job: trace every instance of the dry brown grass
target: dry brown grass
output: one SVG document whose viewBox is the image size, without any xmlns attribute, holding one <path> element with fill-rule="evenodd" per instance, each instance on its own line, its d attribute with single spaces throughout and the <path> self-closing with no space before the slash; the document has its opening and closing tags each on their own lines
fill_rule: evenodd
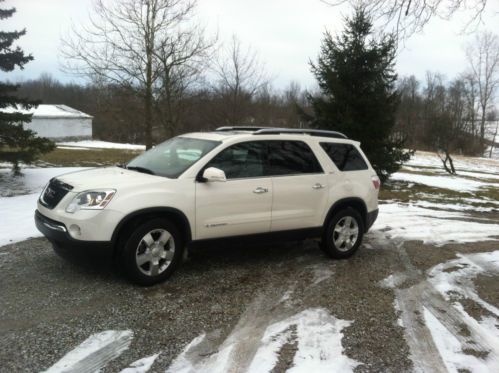
<svg viewBox="0 0 499 373">
<path fill-rule="evenodd" d="M 71 166 L 75 167 L 80 166 L 94 166 L 113 165 L 119 163 L 123 163 L 128 161 L 142 153 L 142 151 L 135 151 L 123 149 L 64 149 L 56 148 L 55 150 L 42 156 L 38 163 L 41 166 Z"/>
</svg>

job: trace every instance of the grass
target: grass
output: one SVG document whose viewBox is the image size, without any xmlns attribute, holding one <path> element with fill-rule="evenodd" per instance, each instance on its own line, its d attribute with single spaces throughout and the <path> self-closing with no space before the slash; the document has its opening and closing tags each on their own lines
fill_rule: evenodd
<svg viewBox="0 0 499 373">
<path fill-rule="evenodd" d="M 87 167 L 113 165 L 120 163 L 125 163 L 143 152 L 123 149 L 64 149 L 56 148 L 54 151 L 44 154 L 37 163 L 38 166 L 45 167 L 59 166 L 60 167 Z"/>
<path fill-rule="evenodd" d="M 466 192 L 460 192 L 453 190 L 433 187 L 422 184 L 412 183 L 401 181 L 390 181 L 384 184 L 380 192 L 379 199 L 382 200 L 389 200 L 403 202 L 405 203 L 416 200 L 426 200 L 435 199 L 437 200 L 448 199 L 456 201 L 475 197 L 477 194 Z"/>
</svg>

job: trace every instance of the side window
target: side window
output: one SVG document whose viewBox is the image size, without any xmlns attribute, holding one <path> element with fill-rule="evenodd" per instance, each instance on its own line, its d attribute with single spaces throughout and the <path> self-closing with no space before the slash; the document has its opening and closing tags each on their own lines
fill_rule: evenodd
<svg viewBox="0 0 499 373">
<path fill-rule="evenodd" d="M 334 163 L 340 171 L 347 171 L 364 170 L 368 169 L 368 167 L 362 156 L 359 152 L 354 146 L 350 144 L 332 143 L 320 143 L 321 146 L 329 156 Z"/>
<path fill-rule="evenodd" d="M 299 141 L 269 141 L 268 144 L 269 148 L 268 152 L 269 166 L 267 173 L 272 176 L 287 175 L 300 174 L 319 173 L 323 172 L 322 168 L 310 147 L 306 143 Z"/>
<path fill-rule="evenodd" d="M 246 142 L 244 143 L 236 144 L 224 150 L 213 158 L 206 167 L 215 167 L 224 171 L 226 175 L 227 179 L 247 178 L 260 177 L 264 176 L 264 166 L 266 151 L 266 144 L 263 142 Z"/>
</svg>

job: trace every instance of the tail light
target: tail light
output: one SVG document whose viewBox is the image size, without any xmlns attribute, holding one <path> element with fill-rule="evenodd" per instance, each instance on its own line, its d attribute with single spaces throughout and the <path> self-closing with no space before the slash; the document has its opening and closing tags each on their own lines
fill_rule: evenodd
<svg viewBox="0 0 499 373">
<path fill-rule="evenodd" d="M 372 176 L 372 178 L 371 178 L 374 188 L 378 190 L 380 187 L 380 180 L 378 176 Z"/>
</svg>

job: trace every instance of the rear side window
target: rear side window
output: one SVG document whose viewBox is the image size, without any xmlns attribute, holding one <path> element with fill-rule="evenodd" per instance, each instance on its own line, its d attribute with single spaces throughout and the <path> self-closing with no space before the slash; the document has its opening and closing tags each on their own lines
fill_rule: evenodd
<svg viewBox="0 0 499 373">
<path fill-rule="evenodd" d="M 356 147 L 350 144 L 332 143 L 320 143 L 321 146 L 329 156 L 334 163 L 340 171 L 349 171 L 364 170 L 369 169 L 365 161 L 362 156 L 356 148 Z"/>
<path fill-rule="evenodd" d="M 268 169 L 267 174 L 270 176 L 276 176 L 300 174 L 322 173 L 323 170 L 313 152 L 307 144 L 300 141 L 268 141 Z"/>
</svg>

